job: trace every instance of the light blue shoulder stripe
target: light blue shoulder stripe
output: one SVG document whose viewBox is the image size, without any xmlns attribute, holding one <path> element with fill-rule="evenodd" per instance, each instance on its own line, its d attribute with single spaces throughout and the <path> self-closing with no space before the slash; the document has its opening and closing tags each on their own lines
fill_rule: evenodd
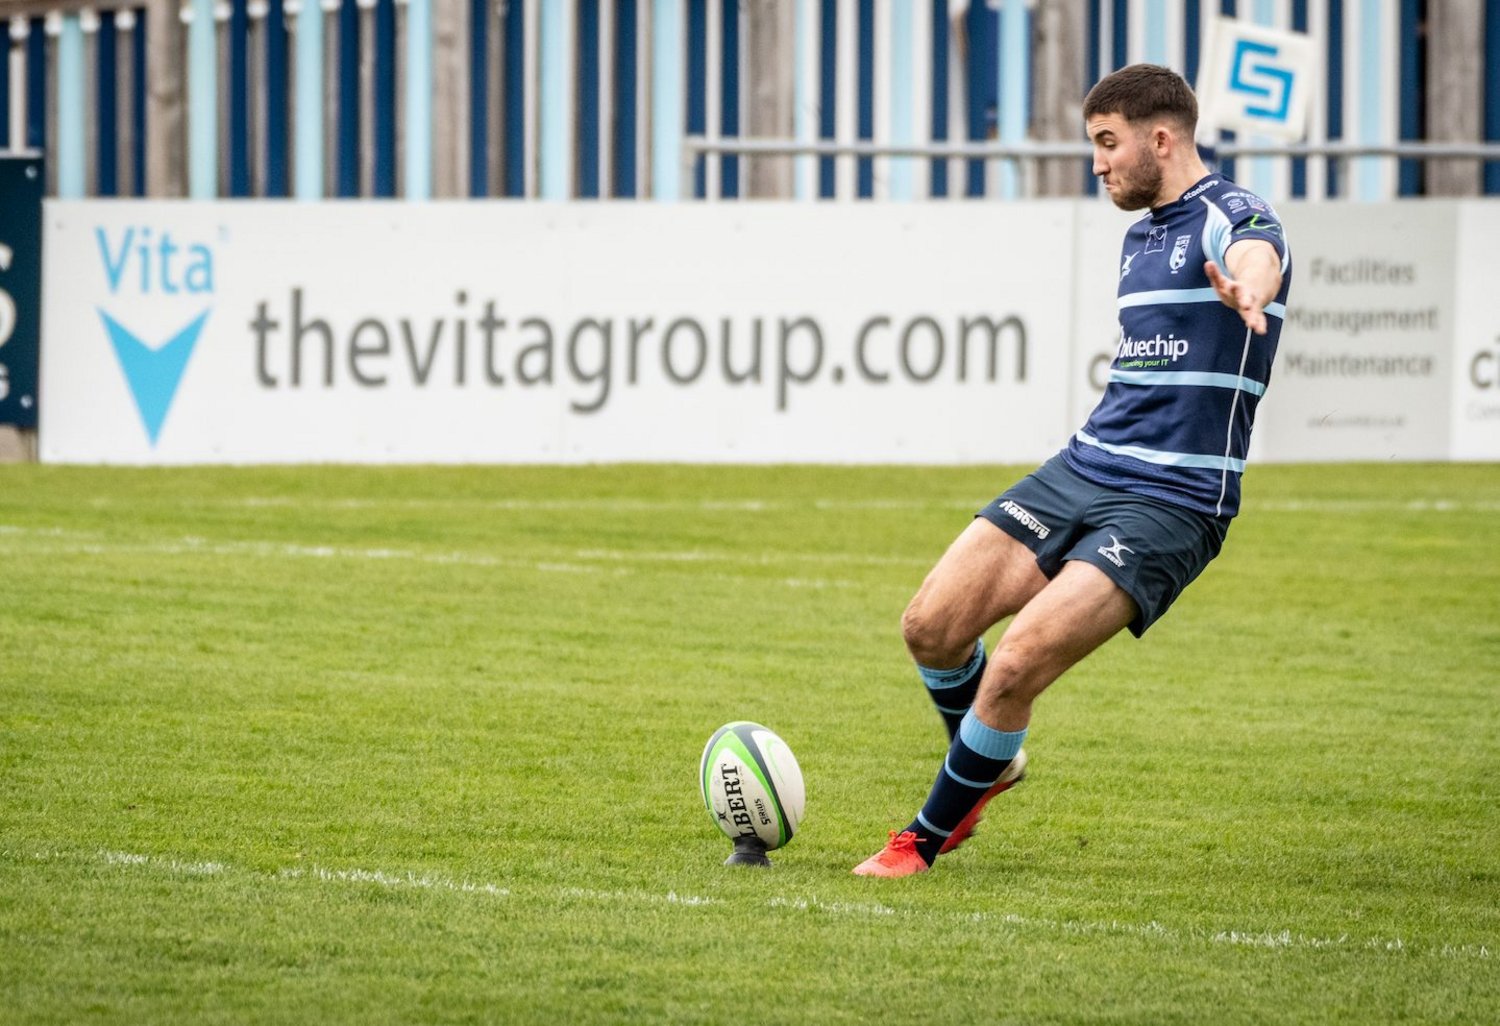
<svg viewBox="0 0 1500 1026">
<path fill-rule="evenodd" d="M 1266 389 L 1265 384 L 1243 376 L 1222 373 L 1206 372 L 1150 371 L 1112 370 L 1110 377 L 1111 381 L 1134 385 L 1203 386 L 1243 390 L 1257 396 L 1263 395 Z"/>
<path fill-rule="evenodd" d="M 1133 458 L 1157 465 L 1209 469 L 1222 471 L 1227 470 L 1237 473 L 1244 473 L 1245 460 L 1231 457 L 1162 451 L 1136 446 L 1125 446 L 1102 442 L 1081 430 L 1076 433 L 1076 439 L 1082 443 L 1109 453 Z"/>
<path fill-rule="evenodd" d="M 1203 253 L 1206 259 L 1211 260 L 1223 268 L 1225 264 L 1226 252 L 1232 241 L 1232 226 L 1224 213 L 1206 197 L 1199 197 L 1206 209 L 1205 223 L 1201 243 Z"/>
</svg>

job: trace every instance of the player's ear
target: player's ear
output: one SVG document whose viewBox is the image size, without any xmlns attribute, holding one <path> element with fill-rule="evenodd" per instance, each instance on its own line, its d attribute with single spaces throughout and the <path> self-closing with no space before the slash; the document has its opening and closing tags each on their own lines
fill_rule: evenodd
<svg viewBox="0 0 1500 1026">
<path fill-rule="evenodd" d="M 1158 157 L 1164 157 L 1174 148 L 1175 140 L 1171 126 L 1164 122 L 1158 122 L 1152 129 L 1150 134 L 1151 148 Z"/>
</svg>

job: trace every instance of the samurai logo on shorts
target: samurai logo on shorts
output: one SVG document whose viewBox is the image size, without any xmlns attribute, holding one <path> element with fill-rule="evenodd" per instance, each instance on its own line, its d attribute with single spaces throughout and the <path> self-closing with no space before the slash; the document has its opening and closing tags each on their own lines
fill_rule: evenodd
<svg viewBox="0 0 1500 1026">
<path fill-rule="evenodd" d="M 1098 553 L 1117 566 L 1123 568 L 1125 563 L 1122 553 L 1133 553 L 1134 551 L 1123 544 L 1119 538 L 1111 533 L 1112 545 L 1099 547 Z"/>
</svg>

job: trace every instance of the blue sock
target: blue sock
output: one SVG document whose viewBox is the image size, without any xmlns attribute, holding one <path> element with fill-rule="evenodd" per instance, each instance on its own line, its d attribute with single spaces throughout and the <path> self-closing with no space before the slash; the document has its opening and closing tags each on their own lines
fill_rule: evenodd
<svg viewBox="0 0 1500 1026">
<path fill-rule="evenodd" d="M 942 844 L 1004 772 L 1021 748 L 1028 731 L 1004 732 L 987 726 L 971 710 L 964 717 L 926 802 L 914 821 L 906 829 L 918 834 L 917 850 L 930 866 Z"/>
<path fill-rule="evenodd" d="M 976 642 L 973 654 L 969 661 L 959 668 L 938 670 L 920 666 L 916 667 L 932 700 L 943 719 L 951 742 L 974 700 L 987 662 L 982 638 Z"/>
</svg>

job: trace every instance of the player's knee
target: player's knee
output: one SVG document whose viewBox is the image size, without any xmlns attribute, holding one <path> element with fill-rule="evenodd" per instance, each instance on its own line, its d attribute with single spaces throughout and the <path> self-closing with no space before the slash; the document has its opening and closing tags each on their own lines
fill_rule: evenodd
<svg viewBox="0 0 1500 1026">
<path fill-rule="evenodd" d="M 901 624 L 903 637 L 909 653 L 920 666 L 943 667 L 949 665 L 957 654 L 962 655 L 963 639 L 954 637 L 950 621 L 946 618 L 936 614 L 919 593 L 908 605 L 903 613 Z"/>
<path fill-rule="evenodd" d="M 1003 643 L 989 656 L 989 665 L 983 687 L 991 701 L 1031 700 L 1049 683 L 1035 654 L 1026 652 L 1024 645 L 1007 644 Z"/>
</svg>

